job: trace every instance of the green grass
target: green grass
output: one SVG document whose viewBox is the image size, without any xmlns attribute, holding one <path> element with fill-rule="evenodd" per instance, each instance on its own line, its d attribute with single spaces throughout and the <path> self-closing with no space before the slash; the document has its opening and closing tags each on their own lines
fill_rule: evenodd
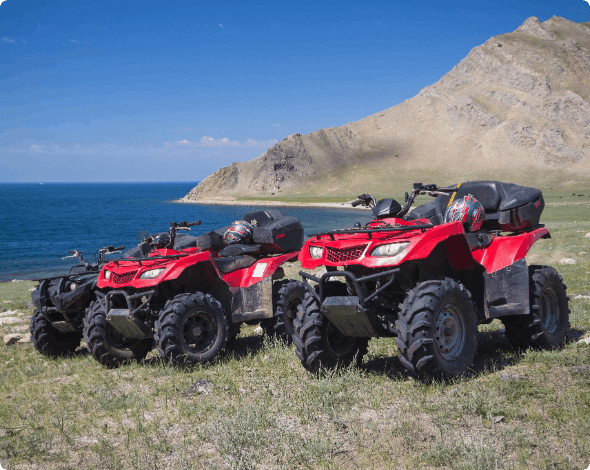
<svg viewBox="0 0 590 470">
<path fill-rule="evenodd" d="M 432 469 L 586 469 L 590 463 L 590 347 L 575 341 L 590 332 L 590 300 L 578 298 L 570 301 L 571 319 L 570 342 L 558 351 L 515 351 L 508 346 L 499 321 L 480 327 L 479 350 L 471 375 L 450 382 L 420 382 L 406 375 L 398 360 L 393 339 L 373 339 L 362 366 L 316 377 L 303 370 L 292 347 L 270 341 L 255 333 L 253 326 L 246 326 L 226 355 L 210 365 L 184 369 L 162 364 L 153 351 L 144 362 L 107 371 L 81 348 L 74 357 L 55 359 L 43 358 L 29 343 L 6 347 L 0 341 L 0 463 L 6 469 L 193 469 L 354 469 L 409 468 Z M 569 293 L 590 292 L 590 255 L 578 253 L 589 250 L 590 208 L 570 195 L 560 194 L 570 205 L 547 205 L 542 218 L 554 238 L 537 242 L 531 251 L 528 262 L 552 264 L 563 274 Z M 23 310 L 33 283 L 0 283 L 0 300 L 12 300 L 8 308 L 18 308 L 24 318 L 32 312 Z M 189 395 L 186 391 L 200 378 L 214 383 L 211 393 Z M 0 326 L 2 336 L 16 329 L 26 329 L 27 324 Z M 561 257 L 576 258 L 577 265 L 559 265 Z M 285 271 L 294 278 L 299 268 L 295 264 Z"/>
</svg>

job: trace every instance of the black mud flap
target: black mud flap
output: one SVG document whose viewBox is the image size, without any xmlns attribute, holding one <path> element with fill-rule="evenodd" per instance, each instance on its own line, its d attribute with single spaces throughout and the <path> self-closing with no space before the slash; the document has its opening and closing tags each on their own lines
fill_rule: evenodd
<svg viewBox="0 0 590 470">
<path fill-rule="evenodd" d="M 231 321 L 232 323 L 269 318 L 273 317 L 272 294 L 272 277 L 268 277 L 249 287 L 243 288 L 231 288 L 232 296 L 232 316 Z"/>
<path fill-rule="evenodd" d="M 331 296 L 324 299 L 321 307 L 321 311 L 328 319 L 332 323 L 337 327 L 340 332 L 346 336 L 355 337 L 373 337 L 377 336 L 367 314 L 366 310 L 361 307 L 357 296 Z"/>
<path fill-rule="evenodd" d="M 485 290 L 484 306 L 486 318 L 495 318 L 510 315 L 525 315 L 530 313 L 529 288 L 529 272 L 526 260 L 522 259 L 507 267 L 490 274 L 484 272 Z"/>
<path fill-rule="evenodd" d="M 130 310 L 126 309 L 110 309 L 106 317 L 107 322 L 118 332 L 127 338 L 139 338 L 137 339 L 149 338 L 153 336 L 152 330 L 140 320 L 136 318 L 130 318 Z"/>
</svg>

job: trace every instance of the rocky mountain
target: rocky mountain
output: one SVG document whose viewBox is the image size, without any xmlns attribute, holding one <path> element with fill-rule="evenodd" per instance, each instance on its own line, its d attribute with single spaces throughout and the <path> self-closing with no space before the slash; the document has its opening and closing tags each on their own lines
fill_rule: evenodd
<svg viewBox="0 0 590 470">
<path fill-rule="evenodd" d="M 526 20 L 516 31 L 494 37 L 471 51 L 462 61 L 436 83 L 423 89 L 418 95 L 400 104 L 356 122 L 303 135 L 295 133 L 278 143 L 256 159 L 222 168 L 205 179 L 185 197 L 191 201 L 203 201 L 216 198 L 263 197 L 344 196 L 369 191 L 373 194 L 382 195 L 409 189 L 414 181 L 433 182 L 446 184 L 473 179 L 497 179 L 544 188 L 553 187 L 590 187 L 590 23 L 576 23 L 557 17 L 542 22 L 533 17 Z"/>
</svg>

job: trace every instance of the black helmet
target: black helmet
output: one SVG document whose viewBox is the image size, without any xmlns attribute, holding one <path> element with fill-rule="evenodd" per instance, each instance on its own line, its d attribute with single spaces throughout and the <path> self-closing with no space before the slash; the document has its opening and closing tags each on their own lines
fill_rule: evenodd
<svg viewBox="0 0 590 470">
<path fill-rule="evenodd" d="M 252 242 L 253 238 L 253 228 L 251 224 L 243 220 L 239 220 L 232 223 L 232 224 L 223 235 L 223 240 L 227 245 L 236 244 L 247 244 Z"/>
<path fill-rule="evenodd" d="M 458 221 L 462 222 L 466 232 L 475 232 L 480 230 L 485 218 L 485 211 L 483 206 L 473 195 L 468 195 L 455 200 L 447 209 L 444 218 L 444 223 L 454 222 Z"/>
</svg>

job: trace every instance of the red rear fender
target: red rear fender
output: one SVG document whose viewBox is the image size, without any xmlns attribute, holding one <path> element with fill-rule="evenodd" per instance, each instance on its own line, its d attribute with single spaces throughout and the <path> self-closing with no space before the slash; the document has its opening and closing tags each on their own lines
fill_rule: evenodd
<svg viewBox="0 0 590 470">
<path fill-rule="evenodd" d="M 549 238 L 550 236 L 548 229 L 544 227 L 530 232 L 507 236 L 496 236 L 490 245 L 484 249 L 476 250 L 472 252 L 474 259 L 484 267 L 489 274 L 511 265 L 525 257 L 534 243 L 540 238 Z"/>
<path fill-rule="evenodd" d="M 223 281 L 227 283 L 229 287 L 249 287 L 274 274 L 279 267 L 285 262 L 295 260 L 300 252 L 293 252 L 287 254 L 259 259 L 256 263 L 249 267 L 238 270 L 227 274 L 223 277 Z"/>
</svg>

